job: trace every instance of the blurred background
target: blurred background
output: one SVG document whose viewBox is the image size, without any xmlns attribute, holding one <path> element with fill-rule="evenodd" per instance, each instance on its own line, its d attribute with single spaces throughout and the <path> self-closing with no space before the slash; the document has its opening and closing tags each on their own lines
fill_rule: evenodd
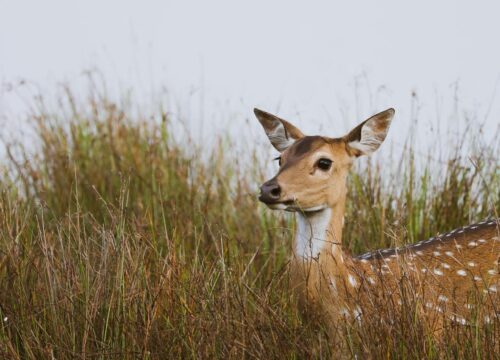
<svg viewBox="0 0 500 360">
<path fill-rule="evenodd" d="M 188 123 L 191 135 L 207 143 L 225 128 L 232 128 L 253 117 L 252 108 L 258 107 L 274 112 L 298 124 L 304 132 L 338 136 L 371 114 L 389 107 L 396 107 L 397 115 L 389 140 L 399 145 L 409 130 L 418 131 L 418 142 L 434 142 L 438 138 L 429 133 L 462 132 L 461 124 L 464 119 L 483 129 L 487 138 L 498 134 L 500 110 L 500 49 L 498 45 L 500 3 L 493 1 L 434 1 L 404 2 L 387 0 L 342 2 L 336 1 L 202 1 L 9 1 L 1 0 L 0 5 L 0 116 L 4 129 L 16 128 L 26 111 L 27 99 L 35 92 L 49 97 L 61 84 L 70 83 L 75 91 L 87 71 L 97 71 L 105 82 L 108 95 L 122 95 L 127 91 L 136 107 L 150 109 L 165 103 L 169 113 Z M 266 141 L 253 118 L 250 122 L 252 141 Z"/>
<path fill-rule="evenodd" d="M 489 359 L 500 351 L 500 318 L 482 321 L 481 308 L 472 301 L 471 322 L 462 327 L 453 316 L 439 340 L 425 327 L 421 299 L 401 281 L 401 307 L 382 296 L 371 305 L 379 316 L 340 322 L 335 330 L 325 326 L 319 317 L 303 318 L 289 275 L 294 230 L 293 213 L 273 212 L 257 200 L 260 184 L 277 172 L 276 154 L 252 112 L 256 106 L 296 123 L 307 134 L 340 136 L 374 113 L 393 107 L 397 113 L 385 142 L 374 156 L 360 159 L 350 172 L 342 245 L 355 256 L 375 249 L 396 248 L 492 217 L 500 217 L 500 26 L 498 1 L 247 1 L 47 1 L 0 0 L 0 359 L 46 359 L 285 358 L 302 359 L 329 358 Z M 477 299 L 491 300 L 491 287 L 488 297 L 480 290 Z"/>
</svg>

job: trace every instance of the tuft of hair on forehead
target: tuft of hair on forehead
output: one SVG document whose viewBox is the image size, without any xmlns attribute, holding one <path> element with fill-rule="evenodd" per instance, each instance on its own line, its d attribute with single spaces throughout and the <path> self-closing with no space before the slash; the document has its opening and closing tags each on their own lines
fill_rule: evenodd
<svg viewBox="0 0 500 360">
<path fill-rule="evenodd" d="M 291 155 L 298 157 L 303 155 L 318 148 L 327 143 L 326 139 L 320 136 L 306 136 L 294 142 L 296 143 L 291 147 Z"/>
<path fill-rule="evenodd" d="M 320 136 L 306 136 L 296 141 L 290 148 L 289 151 L 289 156 L 296 158 L 302 157 L 308 153 L 313 152 L 325 145 L 340 145 L 344 150 L 346 146 L 345 140 L 342 138 L 332 138 Z"/>
</svg>

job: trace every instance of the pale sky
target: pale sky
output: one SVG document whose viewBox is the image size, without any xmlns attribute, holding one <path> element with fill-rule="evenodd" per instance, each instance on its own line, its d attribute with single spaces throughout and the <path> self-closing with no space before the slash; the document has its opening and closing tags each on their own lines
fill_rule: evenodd
<svg viewBox="0 0 500 360">
<path fill-rule="evenodd" d="M 418 93 L 419 127 L 428 129 L 440 122 L 455 121 L 454 96 L 458 96 L 458 112 L 471 114 L 478 124 L 485 122 L 487 129 L 497 130 L 500 122 L 500 2 L 451 0 L 439 1 L 262 1 L 114 1 L 94 0 L 78 1 L 0 0 L 0 83 L 8 84 L 24 78 L 32 81 L 47 94 L 61 81 L 75 82 L 83 70 L 96 67 L 102 71 L 109 85 L 133 89 L 137 104 L 149 103 L 163 89 L 167 89 L 169 98 L 190 121 L 199 125 L 192 131 L 219 132 L 229 121 L 233 124 L 251 118 L 254 106 L 275 112 L 297 124 L 307 133 L 322 131 L 332 135 L 340 135 L 374 112 L 390 107 L 396 108 L 397 113 L 391 137 L 395 138 L 409 128 L 412 121 L 411 92 Z M 9 125 L 24 109 L 5 84 L 0 90 L 0 115 Z"/>
</svg>

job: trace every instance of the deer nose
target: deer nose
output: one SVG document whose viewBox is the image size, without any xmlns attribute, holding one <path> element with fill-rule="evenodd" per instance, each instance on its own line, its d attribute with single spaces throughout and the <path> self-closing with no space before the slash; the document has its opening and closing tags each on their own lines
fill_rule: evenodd
<svg viewBox="0 0 500 360">
<path fill-rule="evenodd" d="M 267 203 L 265 204 L 273 203 L 279 200 L 279 199 L 281 195 L 281 189 L 279 185 L 276 181 L 276 180 L 273 179 L 268 181 L 261 186 L 261 193 L 259 199 L 262 202 Z"/>
</svg>

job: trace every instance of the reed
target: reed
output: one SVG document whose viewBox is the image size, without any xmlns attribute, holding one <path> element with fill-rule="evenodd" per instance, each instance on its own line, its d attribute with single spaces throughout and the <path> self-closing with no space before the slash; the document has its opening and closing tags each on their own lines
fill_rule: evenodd
<svg viewBox="0 0 500 360">
<path fill-rule="evenodd" d="M 193 142 L 177 142 L 172 128 L 179 125 L 163 111 L 137 115 L 126 106 L 112 102 L 97 89 L 84 100 L 77 99 L 67 88 L 56 112 L 48 112 L 41 101 L 33 109 L 30 123 L 34 139 L 29 148 L 24 142 L 6 142 L 7 156 L 2 160 L 0 186 L 0 357 L 12 359 L 71 358 L 137 358 L 152 359 L 175 358 L 364 358 L 493 358 L 500 353 L 500 318 L 489 324 L 450 325 L 441 341 L 433 338 L 419 322 L 411 289 L 401 288 L 407 295 L 403 313 L 379 299 L 373 304 L 380 307 L 380 317 L 357 323 L 344 322 L 334 331 L 327 330 L 321 319 L 302 317 L 289 285 L 288 267 L 293 229 L 291 217 L 266 210 L 256 199 L 255 189 L 264 179 L 257 149 L 252 149 L 255 162 L 243 164 L 236 158 L 227 139 L 217 143 L 208 150 Z M 479 133 L 471 133 L 476 151 L 465 156 L 458 147 L 439 167 L 419 163 L 411 144 L 391 156 L 399 166 L 383 166 L 379 160 L 366 161 L 356 168 L 350 180 L 344 243 L 353 253 L 411 242 L 499 213 L 500 177 L 497 144 L 483 144 Z"/>
</svg>

